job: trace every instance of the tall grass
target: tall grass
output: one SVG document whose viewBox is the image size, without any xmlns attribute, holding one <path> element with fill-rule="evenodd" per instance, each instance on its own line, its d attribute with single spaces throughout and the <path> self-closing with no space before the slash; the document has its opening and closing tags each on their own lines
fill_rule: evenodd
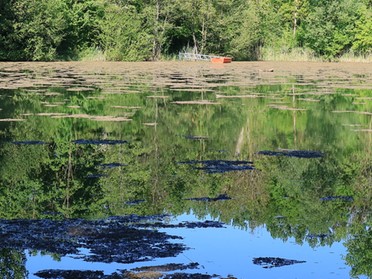
<svg viewBox="0 0 372 279">
<path fill-rule="evenodd" d="M 315 61 L 319 62 L 326 61 L 330 60 L 315 55 L 313 51 L 309 49 L 296 47 L 292 48 L 282 47 L 283 48 L 273 47 L 269 47 L 265 46 L 260 49 L 260 55 L 259 60 L 266 61 L 300 61 L 311 62 Z M 364 55 L 360 55 L 350 51 L 341 56 L 333 59 L 330 61 L 337 62 L 364 62 L 368 63 L 372 62 L 372 53 Z"/>
<path fill-rule="evenodd" d="M 354 52 L 350 51 L 341 56 L 338 60 L 338 61 L 343 62 L 362 62 L 371 63 L 372 61 L 372 52 L 368 54 L 362 55 L 355 54 Z"/>
<path fill-rule="evenodd" d="M 106 57 L 104 53 L 101 49 L 90 47 L 92 48 L 87 48 L 80 51 L 77 56 L 77 60 L 82 61 L 106 61 Z"/>
<path fill-rule="evenodd" d="M 262 47 L 260 51 L 260 55 L 259 59 L 265 61 L 321 61 L 321 59 L 320 58 L 315 56 L 315 55 L 311 50 L 302 48 L 295 47 L 293 48 L 281 47 L 283 48 L 268 47 L 264 46 L 266 47 Z"/>
</svg>

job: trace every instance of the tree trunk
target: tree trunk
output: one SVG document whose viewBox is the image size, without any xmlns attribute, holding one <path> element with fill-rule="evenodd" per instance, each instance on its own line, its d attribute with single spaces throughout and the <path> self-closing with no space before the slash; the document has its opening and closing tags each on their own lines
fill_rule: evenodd
<svg viewBox="0 0 372 279">
<path fill-rule="evenodd" d="M 159 39 L 159 28 L 160 10 L 160 0 L 157 0 L 156 3 L 156 12 L 155 17 L 154 34 L 153 43 L 152 56 L 152 60 L 157 60 L 160 58 L 161 52 L 161 45 Z"/>
</svg>

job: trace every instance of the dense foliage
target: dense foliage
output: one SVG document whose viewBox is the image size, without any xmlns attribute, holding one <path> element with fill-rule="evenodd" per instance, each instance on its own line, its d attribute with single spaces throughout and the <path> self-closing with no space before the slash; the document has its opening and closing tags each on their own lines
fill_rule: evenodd
<svg viewBox="0 0 372 279">
<path fill-rule="evenodd" d="M 250 60 L 263 59 L 265 50 L 284 53 L 300 50 L 325 59 L 336 59 L 345 53 L 352 52 L 358 55 L 370 55 L 372 48 L 372 5 L 370 0 L 261 0 L 94 0 L 1 0 L 0 11 L 0 60 L 27 60 L 32 61 L 66 59 L 78 59 L 92 55 L 97 59 L 134 61 L 157 60 L 165 56 L 171 56 L 186 49 L 200 52 L 232 56 L 238 60 Z"/>
</svg>

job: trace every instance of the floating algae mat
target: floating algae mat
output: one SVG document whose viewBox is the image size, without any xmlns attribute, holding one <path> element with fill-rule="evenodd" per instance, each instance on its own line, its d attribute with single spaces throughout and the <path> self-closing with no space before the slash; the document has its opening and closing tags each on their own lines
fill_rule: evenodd
<svg viewBox="0 0 372 279">
<path fill-rule="evenodd" d="M 176 62 L 114 63 L 113 62 L 0 63 L 0 221 L 0 253 L 1 273 L 4 278 L 61 278 L 65 279 L 160 278 L 365 278 L 372 278 L 371 183 L 372 157 L 372 69 L 369 63 L 336 63 L 238 62 L 218 66 L 200 62 Z"/>
</svg>

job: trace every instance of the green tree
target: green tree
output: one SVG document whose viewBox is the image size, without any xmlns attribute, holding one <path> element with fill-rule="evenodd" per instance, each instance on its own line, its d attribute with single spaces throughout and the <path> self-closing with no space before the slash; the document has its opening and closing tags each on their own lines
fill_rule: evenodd
<svg viewBox="0 0 372 279">
<path fill-rule="evenodd" d="M 3 248 L 1 249 L 0 250 L 0 274 L 1 278 L 27 278 L 29 274 L 26 268 L 26 262 L 27 258 L 24 251 L 19 251 L 11 249 Z"/>
<path fill-rule="evenodd" d="M 169 37 L 170 31 L 173 27 L 173 22 L 175 18 L 175 12 L 177 9 L 176 5 L 178 4 L 173 1 L 163 0 L 149 0 L 145 2 L 148 3 L 147 4 L 142 13 L 143 22 L 145 22 L 148 27 L 149 37 L 151 38 L 152 42 L 151 60 L 159 60 L 163 53 L 167 51 L 171 38 Z"/>
<path fill-rule="evenodd" d="M 101 36 L 102 30 L 102 26 L 101 24 L 105 14 L 105 0 L 94 1 L 90 0 L 78 1 L 80 0 L 63 0 L 65 3 L 64 10 L 62 11 L 66 24 L 65 34 L 57 49 L 58 54 L 63 57 L 75 57 L 81 52 L 90 48 L 102 48 Z"/>
<path fill-rule="evenodd" d="M 348 265 L 351 266 L 351 276 L 355 278 L 362 275 L 368 276 L 369 278 L 372 277 L 372 269 L 371 265 L 372 257 L 372 232 L 370 228 L 369 229 L 359 230 L 357 234 L 353 235 L 350 239 L 346 241 L 345 245 L 349 253 L 344 257 Z"/>
<path fill-rule="evenodd" d="M 17 55 L 19 55 L 15 49 L 13 49 L 17 47 L 14 43 L 12 36 L 14 36 L 14 32 L 13 25 L 15 15 L 14 14 L 11 8 L 12 1 L 1 1 L 0 10 L 0 60 L 18 59 Z"/>
<path fill-rule="evenodd" d="M 149 26 L 143 23 L 141 16 L 134 5 L 125 5 L 112 3 L 106 7 L 105 17 L 102 22 L 102 32 L 100 38 L 101 38 L 106 57 L 109 60 L 124 60 L 128 61 L 149 60 L 151 56 L 153 47 L 153 42 L 151 39 L 151 31 L 149 31 Z"/>
<path fill-rule="evenodd" d="M 279 30 L 278 17 L 269 0 L 261 1 L 257 1 L 249 0 L 247 4 L 240 7 L 233 16 L 238 21 L 234 25 L 237 27 L 232 30 L 230 35 L 231 39 L 230 50 L 236 59 L 241 60 L 257 60 L 260 56 L 261 47 L 273 41 L 278 36 Z"/>
<path fill-rule="evenodd" d="M 310 48 L 316 52 L 320 56 L 322 56 L 328 59 L 332 59 L 341 55 L 349 50 L 353 42 L 354 36 L 355 25 L 359 17 L 358 11 L 359 3 L 357 0 L 347 0 L 337 1 L 334 0 L 330 1 L 319 1 L 312 3 L 312 8 L 307 17 L 304 21 L 302 27 L 300 38 L 302 45 Z"/>
<path fill-rule="evenodd" d="M 33 60 L 54 60 L 57 56 L 56 49 L 64 38 L 67 25 L 64 13 L 67 10 L 65 4 L 62 0 L 42 0 L 38 1 L 22 0 L 17 0 L 12 6 L 12 10 L 15 16 L 15 20 L 13 24 L 14 33 L 12 37 L 19 53 L 18 59 Z"/>
<path fill-rule="evenodd" d="M 361 16 L 357 22 L 356 21 L 355 32 L 355 39 L 353 42 L 352 46 L 352 50 L 362 54 L 370 54 L 372 51 L 372 7 L 363 6 L 360 10 Z"/>
</svg>

